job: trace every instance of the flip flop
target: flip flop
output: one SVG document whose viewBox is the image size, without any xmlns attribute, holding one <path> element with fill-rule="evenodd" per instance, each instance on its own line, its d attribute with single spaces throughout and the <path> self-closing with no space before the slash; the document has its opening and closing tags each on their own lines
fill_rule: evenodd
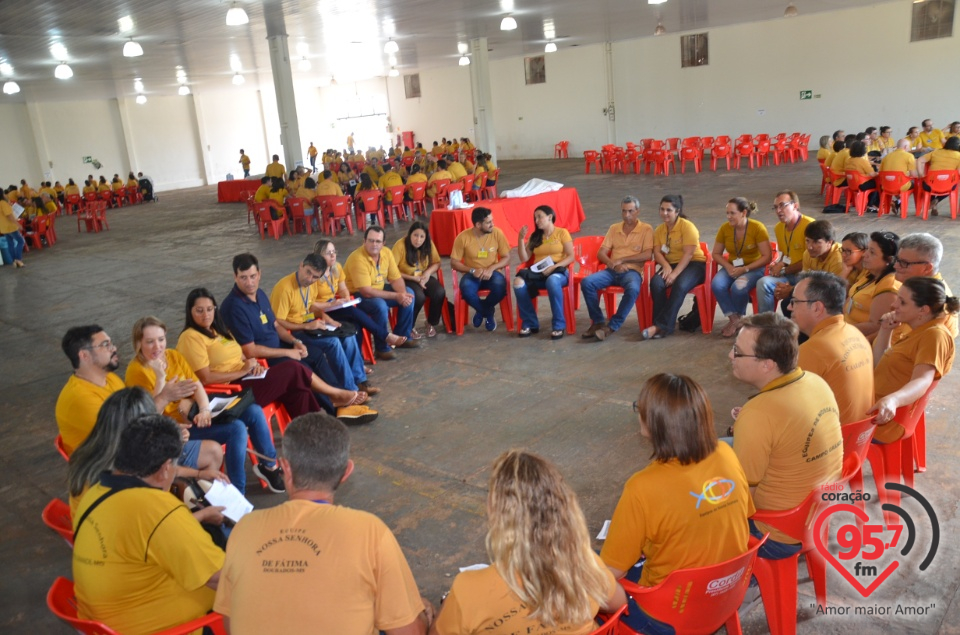
<svg viewBox="0 0 960 635">
<path fill-rule="evenodd" d="M 398 347 L 407 341 L 408 338 L 394 334 L 392 334 L 386 338 L 387 343 L 393 347 Z M 391 342 L 390 337 L 392 337 L 395 339 Z"/>
</svg>

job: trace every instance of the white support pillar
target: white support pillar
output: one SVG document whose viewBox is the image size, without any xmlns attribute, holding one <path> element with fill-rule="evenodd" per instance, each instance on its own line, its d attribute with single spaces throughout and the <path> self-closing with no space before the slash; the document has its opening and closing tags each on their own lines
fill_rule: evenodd
<svg viewBox="0 0 960 635">
<path fill-rule="evenodd" d="M 124 144 L 127 154 L 127 165 L 122 169 L 115 170 L 116 173 L 125 174 L 130 171 L 138 172 L 137 159 L 133 139 L 133 128 L 130 123 L 130 114 L 129 110 L 132 103 L 136 108 L 135 101 L 128 99 L 118 99 L 116 101 L 124 139 Z"/>
<path fill-rule="evenodd" d="M 41 115 L 37 102 L 27 101 L 26 105 L 37 154 L 38 162 L 42 176 L 41 180 L 58 180 L 54 175 L 54 164 L 49 151 Z"/>
<path fill-rule="evenodd" d="M 201 156 L 205 178 L 205 184 L 212 184 L 217 183 L 220 179 L 213 173 L 213 158 L 211 155 L 211 142 L 209 133 L 208 133 L 201 100 L 198 99 L 195 93 L 192 90 L 188 98 L 193 107 L 195 128 L 201 152 Z M 239 173 L 235 178 L 242 178 L 242 168 L 240 168 Z"/>
<path fill-rule="evenodd" d="M 608 136 L 607 143 L 613 144 L 617 143 L 615 97 L 614 86 L 613 59 L 612 42 L 606 42 L 604 54 L 607 95 L 607 126 Z"/>
<path fill-rule="evenodd" d="M 280 127 L 280 141 L 283 147 L 284 163 L 288 171 L 298 164 L 303 165 L 303 158 L 300 138 L 288 44 L 288 38 L 285 28 L 282 3 L 278 0 L 263 0 L 264 13 L 266 25 L 268 46 L 274 83 Z"/>
<path fill-rule="evenodd" d="M 470 71 L 475 138 L 474 143 L 476 147 L 491 155 L 495 165 L 497 162 L 497 147 L 493 116 L 492 100 L 490 84 L 488 49 L 487 38 L 483 37 L 470 40 L 471 60 Z"/>
</svg>

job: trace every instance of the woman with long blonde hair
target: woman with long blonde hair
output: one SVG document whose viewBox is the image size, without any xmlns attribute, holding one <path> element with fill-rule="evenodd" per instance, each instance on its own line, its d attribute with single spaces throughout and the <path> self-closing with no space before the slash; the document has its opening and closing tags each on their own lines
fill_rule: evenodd
<svg viewBox="0 0 960 635">
<path fill-rule="evenodd" d="M 614 612 L 627 601 L 624 592 L 592 549 L 584 517 L 574 493 L 555 466 L 539 456 L 520 450 L 511 450 L 500 456 L 493 466 L 487 503 L 488 529 L 486 545 L 491 567 L 477 571 L 467 571 L 458 575 L 431 630 L 431 635 L 479 633 L 495 635 L 551 629 L 566 635 L 580 635 L 592 632 L 597 627 L 593 619 L 599 610 Z"/>
</svg>

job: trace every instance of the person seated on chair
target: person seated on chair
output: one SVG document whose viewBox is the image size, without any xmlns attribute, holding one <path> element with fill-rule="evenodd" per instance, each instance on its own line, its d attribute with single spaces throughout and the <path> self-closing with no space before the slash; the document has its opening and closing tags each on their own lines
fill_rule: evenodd
<svg viewBox="0 0 960 635">
<path fill-rule="evenodd" d="M 367 174 L 369 177 L 372 183 L 378 183 L 384 173 L 383 169 L 379 166 L 380 161 L 377 157 L 372 155 L 368 157 L 368 162 L 361 174 Z"/>
<path fill-rule="evenodd" d="M 225 325 L 240 346 L 245 358 L 266 358 L 271 369 L 287 360 L 294 360 L 308 366 L 305 361 L 308 355 L 307 347 L 278 323 L 266 294 L 259 287 L 261 274 L 258 260 L 250 253 L 234 256 L 233 263 L 235 286 L 220 306 Z M 311 387 L 314 393 L 320 395 L 318 402 L 324 409 L 333 413 L 336 406 L 336 416 L 350 423 L 364 423 L 373 421 L 378 413 L 362 405 L 367 399 L 367 394 L 359 391 L 350 391 L 329 385 L 311 371 Z"/>
<path fill-rule="evenodd" d="M 862 141 L 856 141 L 851 145 L 849 155 L 845 162 L 844 167 L 845 172 L 853 171 L 863 176 L 870 177 L 868 180 L 860 184 L 859 191 L 865 191 L 872 190 L 868 196 L 868 207 L 867 211 L 875 212 L 879 202 L 879 194 L 876 190 L 877 186 L 876 177 L 878 174 L 867 157 L 867 145 Z"/>
<path fill-rule="evenodd" d="M 916 158 L 910 152 L 910 141 L 907 139 L 901 139 L 897 144 L 895 149 L 889 153 L 882 159 L 880 167 L 880 172 L 899 172 L 911 177 L 918 177 Z M 908 181 L 901 188 L 901 192 L 909 191 L 913 186 L 912 182 Z"/>
<path fill-rule="evenodd" d="M 121 432 L 111 471 L 102 474 L 81 499 L 74 521 L 73 571 L 78 617 L 104 623 L 116 632 L 142 634 L 159 632 L 203 616 L 212 608 L 224 555 L 182 502 L 168 492 L 177 474 L 177 462 L 182 452 L 181 431 L 173 420 L 156 413 L 135 418 Z"/>
<path fill-rule="evenodd" d="M 467 170 L 457 159 L 455 155 L 447 155 L 446 158 L 447 169 L 452 176 L 451 182 L 458 182 L 467 176 Z"/>
<path fill-rule="evenodd" d="M 846 161 L 850 154 L 850 150 L 853 143 L 857 141 L 856 135 L 847 135 L 842 142 L 836 142 L 834 145 L 834 154 L 830 164 L 830 168 L 836 178 L 834 179 L 833 184 L 836 187 L 842 187 L 846 186 L 845 170 Z"/>
<path fill-rule="evenodd" d="M 82 191 L 84 196 L 90 193 L 95 194 L 97 191 L 96 183 L 88 179 L 84 181 L 84 186 Z"/>
<path fill-rule="evenodd" d="M 125 187 L 124 183 L 121 179 L 118 174 L 115 174 L 111 183 L 111 187 L 114 192 L 120 191 Z"/>
<path fill-rule="evenodd" d="M 328 415 L 317 413 L 298 417 L 285 430 L 282 461 L 289 500 L 278 506 L 246 514 L 232 532 L 214 606 L 232 632 L 341 633 L 385 633 L 389 635 L 423 635 L 432 619 L 433 605 L 421 598 L 415 581 L 401 549 L 389 527 L 375 515 L 334 503 L 337 489 L 352 473 L 355 465 L 349 457 L 351 439 L 345 426 Z M 282 611 L 266 611 L 264 606 L 285 606 Z M 282 538 L 264 543 L 266 536 Z"/>
<path fill-rule="evenodd" d="M 597 254 L 598 261 L 607 268 L 590 275 L 581 281 L 581 290 L 592 324 L 582 335 L 583 339 L 595 338 L 602 341 L 619 330 L 635 305 L 641 289 L 644 263 L 652 258 L 653 246 L 653 230 L 651 226 L 638 220 L 640 211 L 638 198 L 628 195 L 621 202 L 622 222 L 611 225 Z M 607 321 L 600 307 L 599 292 L 613 285 L 623 288 L 623 293 L 617 311 Z"/>
<path fill-rule="evenodd" d="M 488 331 L 494 331 L 497 326 L 495 315 L 496 308 L 505 297 L 507 292 L 506 280 L 501 270 L 508 266 L 510 247 L 504 232 L 495 226 L 491 209 L 483 207 L 475 207 L 471 213 L 473 227 L 462 232 L 457 236 L 451 249 L 450 262 L 451 268 L 461 274 L 459 281 L 459 290 L 464 301 L 476 311 L 472 323 L 476 329 L 485 321 L 485 326 Z M 488 291 L 488 295 L 482 299 L 478 296 L 480 291 Z"/>
<path fill-rule="evenodd" d="M 947 297 L 954 295 L 949 286 L 940 273 L 940 265 L 943 254 L 943 246 L 939 239 L 928 233 L 922 232 L 907 235 L 901 240 L 894 266 L 895 277 L 901 283 L 912 277 L 930 277 L 943 282 Z M 959 335 L 957 316 L 949 313 L 946 324 L 955 339 Z M 907 324 L 901 322 L 900 327 L 895 330 L 892 336 L 892 342 L 896 343 L 911 330 Z"/>
<path fill-rule="evenodd" d="M 320 183 L 316 185 L 316 196 L 343 196 L 344 194 L 343 190 L 337 179 L 333 178 L 333 173 L 329 170 L 324 170 L 322 174 L 323 177 Z"/>
<path fill-rule="evenodd" d="M 340 164 L 336 179 L 346 195 L 353 196 L 357 185 L 357 176 L 350 165 L 345 161 Z"/>
<path fill-rule="evenodd" d="M 889 126 L 881 126 L 879 130 L 879 134 L 872 142 L 868 148 L 868 153 L 880 153 L 876 155 L 882 159 L 890 153 L 897 147 L 897 143 L 892 137 L 892 128 Z"/>
<path fill-rule="evenodd" d="M 139 182 L 136 177 L 132 171 L 128 173 L 128 177 L 124 187 L 130 188 L 128 187 L 139 187 Z"/>
<path fill-rule="evenodd" d="M 834 273 L 822 271 L 806 271 L 801 273 L 789 304 L 792 311 L 792 319 L 808 339 L 799 345 L 799 367 L 823 378 L 831 386 L 838 405 L 841 424 L 855 423 L 865 418 L 867 410 L 873 403 L 873 357 L 870 343 L 862 333 L 843 319 L 843 306 L 846 296 L 846 282 Z"/>
<path fill-rule="evenodd" d="M 166 382 L 188 380 L 195 384 L 194 394 L 167 405 L 161 413 L 188 427 L 190 439 L 201 440 L 211 439 L 226 446 L 226 469 L 231 481 L 242 494 L 245 490 L 246 478 L 244 463 L 249 439 L 258 453 L 268 458 L 253 468 L 257 475 L 270 483 L 270 490 L 282 493 L 282 477 L 277 471 L 276 452 L 268 423 L 261 407 L 254 403 L 219 418 L 214 426 L 212 420 L 209 399 L 200 381 L 179 352 L 166 347 L 166 327 L 158 318 L 148 316 L 138 320 L 133 326 L 132 341 L 136 355 L 126 369 L 125 380 L 127 386 L 140 386 L 155 396 L 161 392 Z"/>
<path fill-rule="evenodd" d="M 272 162 L 267 167 L 264 175 L 272 178 L 275 177 L 283 179 L 287 173 L 285 166 L 280 163 L 278 154 L 274 154 L 272 157 Z"/>
<path fill-rule="evenodd" d="M 437 190 L 435 182 L 439 180 L 447 180 L 452 183 L 454 180 L 453 175 L 447 169 L 447 164 L 445 160 L 440 159 L 436 161 L 436 169 L 429 177 L 428 181 L 427 196 L 431 198 L 437 195 Z"/>
<path fill-rule="evenodd" d="M 838 275 L 842 272 L 843 264 L 840 244 L 835 241 L 834 229 L 831 223 L 825 220 L 817 220 L 808 224 L 804 230 L 805 244 L 806 248 L 802 258 L 802 272 L 813 271 L 823 271 Z M 774 291 L 775 308 L 778 303 L 786 304 L 793 293 L 794 285 L 786 282 L 777 284 Z M 784 306 L 784 315 L 790 316 L 789 309 Z"/>
<path fill-rule="evenodd" d="M 661 200 L 659 210 L 661 219 L 665 221 L 654 230 L 653 256 L 660 269 L 649 282 L 653 305 L 653 325 L 642 331 L 641 335 L 644 340 L 661 338 L 672 334 L 676 325 L 677 317 L 686 296 L 695 286 L 705 283 L 706 257 L 700 246 L 698 228 L 683 214 L 683 196 L 679 195 L 665 195 Z"/>
<path fill-rule="evenodd" d="M 526 224 L 520 228 L 518 242 L 519 260 L 532 266 L 550 256 L 552 263 L 541 271 L 535 272 L 529 267 L 518 269 L 512 284 L 520 317 L 518 337 L 528 337 L 539 332 L 539 320 L 532 301 L 546 288 L 552 315 L 551 340 L 562 340 L 566 327 L 564 289 L 570 283 L 568 266 L 574 262 L 574 252 L 572 238 L 566 228 L 555 227 L 556 213 L 550 206 L 542 205 L 533 210 L 535 228 L 528 242 L 524 242 L 528 231 Z"/>
<path fill-rule="evenodd" d="M 271 294 L 271 306 L 280 326 L 290 331 L 308 350 L 307 364 L 329 384 L 351 391 L 359 390 L 371 396 L 378 394 L 381 390 L 369 384 L 359 346 L 355 337 L 326 336 L 327 327 L 340 328 L 341 324 L 326 314 L 317 299 L 320 279 L 327 265 L 319 254 L 309 253 L 300 263 L 296 271 L 280 279 L 273 288 Z"/>
<path fill-rule="evenodd" d="M 518 633 L 591 633 L 597 628 L 594 618 L 599 611 L 614 613 L 626 603 L 626 595 L 599 557 L 593 552 L 585 520 L 575 493 L 554 465 L 537 455 L 520 450 L 511 450 L 501 455 L 493 464 L 487 500 L 487 551 L 491 567 L 457 574 L 429 635 L 458 635 L 466 633 L 488 633 L 492 635 L 510 635 Z"/>
<path fill-rule="evenodd" d="M 944 282 L 930 277 L 914 277 L 906 280 L 898 291 L 893 310 L 883 315 L 879 331 L 874 343 L 874 373 L 876 401 L 867 414 L 876 414 L 874 420 L 878 425 L 874 437 L 877 443 L 890 443 L 898 440 L 904 435 L 904 428 L 894 420 L 897 408 L 914 403 L 927 392 L 933 382 L 939 380 L 950 371 L 955 355 L 954 335 L 946 324 L 950 316 L 955 319 L 960 306 L 960 298 L 947 296 Z M 891 344 L 891 335 L 901 322 L 907 324 L 911 331 L 895 343 Z"/>
<path fill-rule="evenodd" d="M 346 277 L 345 282 L 350 293 L 361 298 L 357 308 L 382 327 L 377 331 L 381 334 L 389 328 L 389 308 L 394 307 L 398 309 L 395 333 L 405 339 L 396 348 L 419 348 L 419 343 L 410 339 L 414 316 L 414 294 L 400 274 L 392 251 L 383 249 L 384 229 L 373 224 L 364 231 L 364 243 L 349 255 L 343 268 Z M 390 360 L 396 356 L 387 340 L 374 333 L 377 359 Z"/>
<path fill-rule="evenodd" d="M 106 399 L 101 407 L 95 424 L 90 434 L 70 456 L 67 479 L 71 517 L 77 519 L 77 509 L 81 499 L 88 489 L 97 484 L 102 473 L 112 468 L 121 434 L 129 422 L 142 415 L 157 415 L 153 399 L 147 391 L 137 386 L 119 390 Z M 188 441 L 189 434 L 186 427 L 180 426 L 183 449 L 178 461 L 177 473 L 179 477 L 229 481 L 220 469 L 222 451 L 219 445 L 211 441 Z M 198 521 L 219 525 L 223 523 L 222 507 L 206 507 L 193 514 Z M 214 446 L 217 453 L 206 457 L 200 449 L 201 444 Z M 198 458 L 205 460 L 216 458 L 215 462 L 208 464 L 197 464 Z"/>
<path fill-rule="evenodd" d="M 855 282 L 863 268 L 862 260 L 864 254 L 869 246 L 869 235 L 863 232 L 852 232 L 845 235 L 841 242 L 841 252 L 842 266 L 841 271 L 838 275 L 844 280 L 848 289 Z"/>
<path fill-rule="evenodd" d="M 110 395 L 124 388 L 124 381 L 114 373 L 121 365 L 117 347 L 100 326 L 95 324 L 69 328 L 61 340 L 61 348 L 75 370 L 61 391 L 57 400 L 55 415 L 64 449 L 69 456 L 89 436 L 95 424 L 100 407 Z M 182 380 L 166 383 L 154 399 L 156 410 L 162 410 L 170 404 L 190 396 L 196 389 L 192 382 Z M 220 446 L 216 444 L 214 453 L 207 447 L 202 454 L 206 463 L 210 463 L 213 456 L 219 454 Z"/>
<path fill-rule="evenodd" d="M 835 482 L 841 476 L 843 447 L 837 401 L 829 385 L 820 377 L 798 367 L 798 326 L 778 313 L 767 312 L 744 318 L 735 342 L 729 354 L 734 377 L 761 391 L 742 406 L 734 409 L 733 448 L 744 469 L 757 509 L 770 511 L 789 510 L 800 504 L 815 489 L 823 484 Z M 772 535 L 758 553 L 760 557 L 775 559 L 788 557 L 798 552 L 802 544 L 776 529 L 750 521 L 751 534 L 760 539 L 767 530 Z"/>
<path fill-rule="evenodd" d="M 921 177 L 932 171 L 957 171 L 960 166 L 960 137 L 951 137 L 942 147 L 920 157 L 917 161 L 917 169 Z M 935 205 L 945 198 L 948 198 L 949 194 L 933 196 L 935 208 L 931 211 L 931 215 L 939 215 Z M 921 186 L 926 193 L 931 191 L 930 185 L 922 180 Z M 957 188 L 956 184 L 953 189 Z"/>
<path fill-rule="evenodd" d="M 367 172 L 362 172 L 359 176 L 359 181 L 354 196 L 354 203 L 358 211 L 365 214 L 368 226 L 376 224 L 377 219 L 376 214 L 376 210 L 367 211 L 361 194 L 367 192 L 378 190 L 375 183 Z"/>
<path fill-rule="evenodd" d="M 409 186 L 419 183 L 427 183 L 428 181 L 426 176 L 422 173 L 420 165 L 413 164 L 410 169 L 410 174 L 406 181 L 405 198 L 407 201 L 412 200 L 411 193 L 412 188 Z"/>
<path fill-rule="evenodd" d="M 919 134 L 919 139 L 921 146 L 921 152 L 925 154 L 944 147 L 945 138 L 942 130 L 934 128 L 931 119 L 926 119 L 921 123 L 922 129 Z"/>
<path fill-rule="evenodd" d="M 393 164 L 387 161 L 383 166 L 383 173 L 378 182 L 379 189 L 383 190 L 385 200 L 389 203 L 393 202 L 392 194 L 388 188 L 404 185 L 402 177 L 393 169 Z"/>
<path fill-rule="evenodd" d="M 870 236 L 870 241 L 862 259 L 862 271 L 856 280 L 849 285 L 847 301 L 844 311 L 846 321 L 859 329 L 872 341 L 879 328 L 881 318 L 892 309 L 900 283 L 896 278 L 894 264 L 898 253 L 899 237 L 891 232 L 872 232 Z"/>
<path fill-rule="evenodd" d="M 827 134 L 820 137 L 819 146 L 820 144 L 817 155 L 817 160 L 819 163 L 829 165 L 827 162 L 832 156 L 833 152 L 831 139 Z"/>
<path fill-rule="evenodd" d="M 256 191 L 254 195 L 254 202 L 260 203 L 266 201 L 269 197 L 272 184 L 272 177 L 264 176 L 261 180 L 261 184 Z"/>
<path fill-rule="evenodd" d="M 73 178 L 68 179 L 68 184 L 64 188 L 64 195 L 80 195 L 81 191 L 75 182 Z"/>
<path fill-rule="evenodd" d="M 699 384 L 687 376 L 660 373 L 645 382 L 633 407 L 638 417 L 640 434 L 652 444 L 651 462 L 628 479 L 615 509 L 600 556 L 613 575 L 646 587 L 659 585 L 672 571 L 713 565 L 733 558 L 747 551 L 749 537 L 748 519 L 755 511 L 744 469 L 729 445 L 718 441 L 714 427 L 712 409 L 706 393 Z M 629 608 L 622 621 L 636 632 L 673 632 L 669 627 L 647 615 L 632 598 L 628 598 Z"/>
<path fill-rule="evenodd" d="M 109 184 L 106 180 L 105 176 L 101 175 L 99 179 L 98 190 L 99 193 L 108 192 L 113 192 Z"/>
<path fill-rule="evenodd" d="M 296 190 L 295 197 L 307 199 L 307 201 L 312 201 L 317 195 L 317 184 L 314 178 L 308 176 L 303 181 L 302 185 Z M 307 214 L 307 205 L 305 204 L 304 209 Z"/>
<path fill-rule="evenodd" d="M 489 175 L 487 162 L 483 154 L 478 154 L 476 158 L 476 164 L 473 173 L 475 178 L 473 183 L 472 190 L 476 193 L 478 198 L 480 193 L 487 185 L 487 180 Z"/>
<path fill-rule="evenodd" d="M 447 301 L 444 287 L 439 282 L 435 274 L 440 270 L 441 262 L 440 256 L 430 237 L 427 224 L 421 221 L 415 221 L 411 225 L 406 236 L 395 243 L 392 249 L 401 275 L 407 282 L 408 288 L 414 292 L 414 307 L 413 324 L 415 325 L 426 300 L 430 302 L 424 333 L 428 337 L 436 337 L 436 327 L 440 322 L 443 308 Z M 411 331 L 411 339 L 421 339 L 422 336 L 415 327 Z"/>
<path fill-rule="evenodd" d="M 776 310 L 775 291 L 779 283 L 794 284 L 803 266 L 803 258 L 806 251 L 805 229 L 814 219 L 801 213 L 799 197 L 792 191 L 781 191 L 776 195 L 773 210 L 779 220 L 775 227 L 775 234 L 780 254 L 779 260 L 770 266 L 769 275 L 765 275 L 759 279 L 756 285 L 756 291 L 758 303 L 758 313 L 767 312 Z"/>
</svg>

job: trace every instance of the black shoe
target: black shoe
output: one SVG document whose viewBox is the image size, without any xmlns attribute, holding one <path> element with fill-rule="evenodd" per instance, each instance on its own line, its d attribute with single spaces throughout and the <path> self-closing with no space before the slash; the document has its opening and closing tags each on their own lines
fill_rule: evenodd
<svg viewBox="0 0 960 635">
<path fill-rule="evenodd" d="M 282 468 L 277 464 L 273 470 L 266 469 L 260 462 L 253 466 L 253 472 L 261 479 L 266 482 L 269 489 L 275 493 L 282 493 L 286 492 L 283 476 Z"/>
</svg>

